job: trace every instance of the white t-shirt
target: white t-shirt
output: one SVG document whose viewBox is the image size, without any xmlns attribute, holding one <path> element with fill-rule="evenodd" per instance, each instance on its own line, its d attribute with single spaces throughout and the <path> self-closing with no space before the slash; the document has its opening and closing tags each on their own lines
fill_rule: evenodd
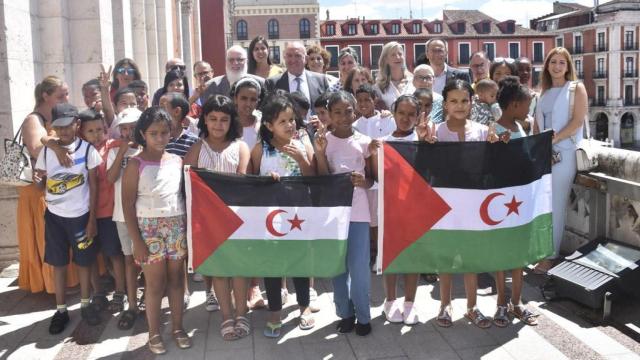
<svg viewBox="0 0 640 360">
<path fill-rule="evenodd" d="M 327 144 L 326 155 L 330 173 L 335 174 L 345 173 L 354 171 L 363 174 L 365 173 L 365 160 L 370 156 L 369 149 L 371 138 L 358 132 L 354 132 L 354 134 L 346 139 L 336 137 L 331 133 L 326 134 Z M 351 222 L 370 222 L 370 216 L 368 200 L 366 194 L 365 189 L 360 187 L 354 188 L 351 212 Z"/>
<path fill-rule="evenodd" d="M 376 111 L 372 117 L 367 118 L 363 116 L 354 122 L 353 127 L 363 134 L 369 136 L 370 138 L 377 139 L 384 137 L 392 133 L 396 128 L 395 120 L 391 116 L 384 118 L 380 116 L 380 112 Z"/>
<path fill-rule="evenodd" d="M 125 221 L 123 213 L 121 189 L 122 183 L 122 179 L 123 171 L 126 166 L 129 159 L 131 157 L 138 153 L 139 150 L 134 148 L 129 148 L 126 152 L 120 165 L 120 173 L 118 176 L 118 178 L 114 184 L 114 207 L 113 211 L 112 220 L 115 221 L 124 222 Z M 115 146 L 115 148 L 110 149 L 107 158 L 107 170 L 110 169 L 116 159 L 119 148 Z"/>
<path fill-rule="evenodd" d="M 50 149 L 45 148 L 39 153 L 35 168 L 46 171 L 47 175 L 46 182 L 46 193 L 45 198 L 49 212 L 62 217 L 73 218 L 80 217 L 89 211 L 90 197 L 88 170 L 95 168 L 102 163 L 102 158 L 96 149 L 86 141 L 77 138 L 73 143 L 64 147 L 72 151 L 70 155 L 74 162 L 73 167 L 65 168 L 60 164 L 55 153 Z"/>
</svg>

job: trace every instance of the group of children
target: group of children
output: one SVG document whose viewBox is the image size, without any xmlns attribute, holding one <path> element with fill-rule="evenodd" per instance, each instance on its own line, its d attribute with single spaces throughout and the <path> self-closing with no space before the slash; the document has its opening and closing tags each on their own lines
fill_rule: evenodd
<svg viewBox="0 0 640 360">
<path fill-rule="evenodd" d="M 101 321 L 94 305 L 108 306 L 111 311 L 120 312 L 117 327 L 130 330 L 144 304 L 149 328 L 149 349 L 158 355 L 166 351 L 160 331 L 161 297 L 168 295 L 171 312 L 173 338 L 179 348 L 190 348 L 191 341 L 182 324 L 186 281 L 185 260 L 187 253 L 185 203 L 181 187 L 183 164 L 225 173 L 271 176 L 306 176 L 350 173 L 354 189 L 347 245 L 346 272 L 333 279 L 334 300 L 339 321 L 336 328 L 342 333 L 352 332 L 364 336 L 371 332 L 370 295 L 371 239 L 377 235 L 377 152 L 381 141 L 504 141 L 526 135 L 517 121 L 526 118 L 531 100 L 530 92 L 514 77 L 508 77 L 500 82 L 497 98 L 501 113 L 489 126 L 470 120 L 474 91 L 468 83 L 457 79 L 449 82 L 442 92 L 446 121 L 436 124 L 429 119 L 433 98 L 431 92 L 420 89 L 413 95 L 401 95 L 393 104 L 390 113 L 382 114 L 376 110 L 377 93 L 368 83 L 362 84 L 352 94 L 342 90 L 324 94 L 311 104 L 289 93 L 265 94 L 262 85 L 252 78 L 242 78 L 233 85 L 230 98 L 218 94 L 202 103 L 202 113 L 197 121 L 188 121 L 189 104 L 181 92 L 168 92 L 160 98 L 159 105 L 139 111 L 135 91 L 127 86 L 114 93 L 112 121 L 94 108 L 78 113 L 75 107 L 63 103 L 54 108 L 52 126 L 57 136 L 41 139 L 46 146 L 37 160 L 35 180 L 46 188 L 46 262 L 55 266 L 57 310 L 51 320 L 50 333 L 62 332 L 69 320 L 64 295 L 64 270 L 69 261 L 69 247 L 79 268 L 82 318 L 92 325 Z M 220 309 L 222 316 L 220 331 L 224 340 L 235 340 L 251 334 L 247 300 L 259 287 L 257 279 L 205 277 L 208 310 Z M 464 275 L 468 311 L 464 315 L 479 327 L 508 326 L 510 313 L 533 326 L 536 317 L 521 304 L 522 268 L 512 271 L 513 285 L 511 302 L 506 301 L 504 271 L 497 274 L 497 311 L 491 322 L 476 307 L 477 275 Z M 405 291 L 404 304 L 398 301 L 396 291 L 397 275 L 385 275 L 386 297 L 384 311 L 387 321 L 412 325 L 420 321 L 414 304 L 419 274 L 404 274 Z M 263 335 L 278 338 L 282 326 L 281 311 L 286 291 L 281 278 L 264 278 L 269 312 Z M 313 279 L 293 277 L 300 312 L 299 327 L 304 330 L 314 328 Z M 90 303 L 91 275 L 98 251 L 109 258 L 116 290 L 109 302 L 94 280 L 94 300 Z M 436 320 L 439 326 L 451 326 L 451 274 L 439 274 L 441 307 Z M 137 283 L 141 270 L 144 274 L 144 302 L 137 302 Z M 102 83 L 103 103 L 108 92 Z M 312 115 L 305 121 L 307 110 Z"/>
</svg>

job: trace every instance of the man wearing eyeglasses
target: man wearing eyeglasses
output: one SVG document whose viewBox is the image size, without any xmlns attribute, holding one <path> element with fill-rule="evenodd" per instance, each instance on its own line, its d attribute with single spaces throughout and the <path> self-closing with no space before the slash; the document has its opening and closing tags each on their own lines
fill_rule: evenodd
<svg viewBox="0 0 640 360">
<path fill-rule="evenodd" d="M 235 82 L 244 77 L 250 77 L 256 79 L 260 84 L 264 86 L 264 78 L 247 73 L 247 53 L 245 49 L 237 44 L 227 49 L 225 65 L 225 75 L 215 77 L 206 83 L 206 89 L 200 98 L 201 103 L 204 104 L 209 97 L 216 95 L 223 95 L 229 97 L 231 87 Z"/>
<path fill-rule="evenodd" d="M 288 44 L 284 52 L 285 62 L 287 71 L 282 74 L 271 77 L 266 80 L 266 86 L 269 91 L 273 91 L 279 89 L 289 92 L 301 92 L 310 103 L 314 104 L 315 100 L 329 88 L 328 80 L 324 74 L 312 72 L 305 69 L 306 59 L 306 50 L 303 44 L 299 42 L 293 42 Z"/>
<path fill-rule="evenodd" d="M 489 61 L 485 52 L 483 51 L 479 51 L 474 53 L 473 53 L 470 59 L 470 65 L 471 73 L 473 81 L 472 86 L 475 91 L 475 85 L 481 80 L 485 79 L 489 77 Z"/>
<path fill-rule="evenodd" d="M 446 41 L 438 38 L 427 40 L 426 45 L 426 52 L 429 64 L 433 69 L 435 74 L 434 80 L 433 91 L 441 95 L 443 88 L 448 81 L 456 78 L 470 82 L 470 78 L 468 72 L 448 66 L 446 62 L 448 54 Z"/>
</svg>

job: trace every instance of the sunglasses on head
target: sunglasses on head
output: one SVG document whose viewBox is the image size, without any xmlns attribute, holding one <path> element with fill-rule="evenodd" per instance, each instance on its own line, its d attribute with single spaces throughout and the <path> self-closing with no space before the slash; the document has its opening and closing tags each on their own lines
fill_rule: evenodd
<svg viewBox="0 0 640 360">
<path fill-rule="evenodd" d="M 118 74 L 135 75 L 135 69 L 131 68 L 127 68 L 121 67 L 117 69 L 116 68 L 116 73 Z"/>
<path fill-rule="evenodd" d="M 183 72 L 186 71 L 186 65 L 172 65 L 170 68 L 170 70 L 179 70 Z"/>
<path fill-rule="evenodd" d="M 496 57 L 493 62 L 496 63 L 504 63 L 511 64 L 515 63 L 515 59 L 511 58 Z"/>
</svg>

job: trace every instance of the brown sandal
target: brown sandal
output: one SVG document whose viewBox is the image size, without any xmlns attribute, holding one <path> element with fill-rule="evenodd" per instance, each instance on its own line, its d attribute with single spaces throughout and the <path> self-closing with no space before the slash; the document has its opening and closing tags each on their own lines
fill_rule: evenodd
<svg viewBox="0 0 640 360">
<path fill-rule="evenodd" d="M 514 305 L 510 303 L 509 309 L 509 313 L 513 315 L 513 316 L 517 318 L 525 324 L 530 326 L 534 326 L 538 325 L 537 316 L 538 318 L 539 314 L 535 314 L 528 309 L 522 304 Z"/>
<path fill-rule="evenodd" d="M 436 318 L 436 322 L 438 326 L 447 328 L 452 326 L 452 319 L 451 315 L 452 313 L 452 309 L 451 305 L 446 305 L 448 306 L 441 306 L 440 311 L 437 317 Z"/>
<path fill-rule="evenodd" d="M 486 329 L 492 326 L 492 322 L 481 313 L 477 307 L 473 307 L 468 309 L 464 316 L 473 323 L 473 324 L 482 329 Z"/>
</svg>

